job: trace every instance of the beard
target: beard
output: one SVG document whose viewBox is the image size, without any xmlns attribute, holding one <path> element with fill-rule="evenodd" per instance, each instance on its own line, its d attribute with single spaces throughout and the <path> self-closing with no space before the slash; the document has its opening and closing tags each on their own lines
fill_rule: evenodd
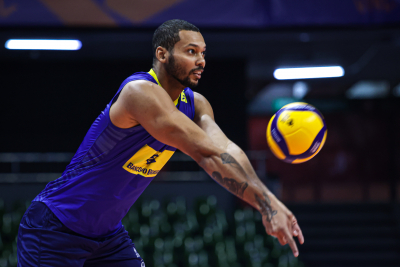
<svg viewBox="0 0 400 267">
<path fill-rule="evenodd" d="M 169 57 L 169 61 L 166 65 L 166 71 L 179 82 L 185 87 L 194 88 L 198 85 L 198 83 L 192 82 L 189 76 L 191 74 L 195 71 L 198 70 L 202 70 L 203 68 L 204 67 L 200 67 L 192 70 L 186 75 L 185 71 L 182 66 L 178 65 L 175 60 L 174 56 L 171 54 Z"/>
</svg>

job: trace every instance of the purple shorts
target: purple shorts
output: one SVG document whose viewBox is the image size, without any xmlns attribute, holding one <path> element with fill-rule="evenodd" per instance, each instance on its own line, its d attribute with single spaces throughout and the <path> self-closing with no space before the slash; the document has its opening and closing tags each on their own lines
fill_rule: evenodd
<svg viewBox="0 0 400 267">
<path fill-rule="evenodd" d="M 137 252 L 132 241 L 129 236 L 127 231 L 122 227 L 118 232 L 111 236 L 100 238 L 90 238 L 74 232 L 61 223 L 61 222 L 45 204 L 41 202 L 34 201 L 25 213 L 20 224 L 18 234 L 18 267 L 42 266 L 45 267 L 88 267 L 92 266 L 101 267 L 144 267 L 145 265 L 143 260 Z"/>
</svg>

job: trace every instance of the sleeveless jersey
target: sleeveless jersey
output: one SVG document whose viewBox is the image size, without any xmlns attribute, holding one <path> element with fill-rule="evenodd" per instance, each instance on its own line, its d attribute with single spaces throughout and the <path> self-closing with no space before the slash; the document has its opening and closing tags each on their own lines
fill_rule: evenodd
<svg viewBox="0 0 400 267">
<path fill-rule="evenodd" d="M 158 141 L 153 137 L 140 125 L 127 129 L 122 129 L 114 126 L 110 120 L 109 112 L 111 106 L 116 100 L 122 89 L 127 83 L 137 80 L 146 80 L 161 86 L 153 70 L 148 73 L 144 72 L 136 73 L 126 79 L 121 85 L 117 93 L 92 125 L 70 163 L 60 178 L 47 184 L 45 188 L 33 201 L 43 201 L 61 221 L 70 229 L 80 234 L 90 237 L 102 237 L 112 235 L 122 227 L 121 220 L 133 204 L 173 154 L 176 149 Z M 179 110 L 193 120 L 194 116 L 194 97 L 191 89 L 185 88 L 174 103 Z"/>
</svg>

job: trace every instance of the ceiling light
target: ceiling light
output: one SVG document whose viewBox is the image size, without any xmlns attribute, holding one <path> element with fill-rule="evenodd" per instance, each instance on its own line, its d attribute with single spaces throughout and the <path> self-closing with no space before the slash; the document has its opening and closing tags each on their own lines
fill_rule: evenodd
<svg viewBox="0 0 400 267">
<path fill-rule="evenodd" d="M 382 98 L 387 97 L 390 91 L 390 83 L 387 81 L 374 81 L 362 80 L 353 85 L 353 86 L 346 91 L 346 96 L 351 99 L 363 99 Z"/>
<path fill-rule="evenodd" d="M 275 78 L 279 80 L 296 79 L 300 79 L 321 78 L 342 77 L 344 74 L 344 69 L 340 66 L 325 66 L 323 67 L 309 67 L 287 68 L 279 68 L 275 70 L 273 74 Z"/>
<path fill-rule="evenodd" d="M 81 41 L 77 40 L 61 40 L 41 39 L 9 39 L 5 44 L 6 49 L 27 50 L 79 50 L 82 46 Z"/>
</svg>

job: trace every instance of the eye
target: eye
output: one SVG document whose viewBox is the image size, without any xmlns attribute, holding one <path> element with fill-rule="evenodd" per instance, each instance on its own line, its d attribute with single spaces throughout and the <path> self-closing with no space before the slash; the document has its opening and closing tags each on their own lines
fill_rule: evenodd
<svg viewBox="0 0 400 267">
<path fill-rule="evenodd" d="M 204 58 L 206 55 L 206 51 L 203 51 L 202 54 Z"/>
<path fill-rule="evenodd" d="M 188 53 L 191 54 L 195 54 L 195 50 L 194 49 L 190 49 L 189 51 L 188 49 Z"/>
</svg>

